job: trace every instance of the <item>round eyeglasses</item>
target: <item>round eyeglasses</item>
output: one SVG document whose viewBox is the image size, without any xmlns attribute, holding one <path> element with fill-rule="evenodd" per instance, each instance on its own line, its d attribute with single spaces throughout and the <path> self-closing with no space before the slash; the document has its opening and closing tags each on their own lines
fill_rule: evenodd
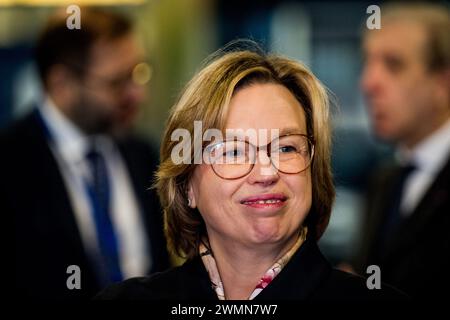
<svg viewBox="0 0 450 320">
<path fill-rule="evenodd" d="M 222 141 L 208 145 L 204 150 L 207 154 L 208 163 L 212 166 L 213 171 L 221 178 L 229 180 L 242 178 L 251 172 L 256 162 L 260 150 L 265 150 L 266 157 L 259 157 L 261 165 L 266 165 L 270 164 L 282 173 L 291 174 L 296 174 L 300 173 L 308 168 L 312 161 L 314 153 L 314 147 L 313 138 L 303 134 L 287 134 L 274 139 L 267 146 L 257 147 L 247 141 L 241 140 L 230 140 Z"/>
</svg>

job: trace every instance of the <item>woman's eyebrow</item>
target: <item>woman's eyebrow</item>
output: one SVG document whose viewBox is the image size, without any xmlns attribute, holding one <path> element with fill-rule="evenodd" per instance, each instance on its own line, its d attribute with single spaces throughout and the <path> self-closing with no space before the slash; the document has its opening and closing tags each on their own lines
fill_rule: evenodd
<svg viewBox="0 0 450 320">
<path fill-rule="evenodd" d="M 269 136 L 273 138 L 279 137 L 284 135 L 295 134 L 305 134 L 306 132 L 299 127 L 283 127 L 285 128 L 277 129 L 266 129 Z M 243 134 L 239 129 L 231 134 L 229 133 L 225 137 L 224 141 L 238 140 L 248 142 L 255 142 L 254 139 L 258 140 L 258 132 L 256 132 L 256 135 L 249 138 L 248 134 Z M 274 131 L 277 130 L 276 134 L 278 135 L 274 136 Z"/>
<path fill-rule="evenodd" d="M 305 132 L 301 128 L 297 127 L 286 127 L 281 129 L 280 128 L 279 134 L 280 136 L 290 134 L 304 134 Z"/>
</svg>

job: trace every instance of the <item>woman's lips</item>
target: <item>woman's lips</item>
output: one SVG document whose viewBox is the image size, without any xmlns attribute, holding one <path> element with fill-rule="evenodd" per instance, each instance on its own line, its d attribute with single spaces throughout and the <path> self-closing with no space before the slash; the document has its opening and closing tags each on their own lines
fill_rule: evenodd
<svg viewBox="0 0 450 320">
<path fill-rule="evenodd" d="M 278 193 L 276 194 L 265 194 L 257 195 L 245 198 L 239 202 L 241 203 L 241 204 L 255 208 L 279 208 L 285 205 L 287 198 L 284 194 L 280 194 Z"/>
</svg>

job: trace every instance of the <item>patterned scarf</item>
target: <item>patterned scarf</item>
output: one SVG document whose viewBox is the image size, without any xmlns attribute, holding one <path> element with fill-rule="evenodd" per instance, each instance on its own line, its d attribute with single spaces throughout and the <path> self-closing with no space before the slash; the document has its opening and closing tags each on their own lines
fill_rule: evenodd
<svg viewBox="0 0 450 320">
<path fill-rule="evenodd" d="M 252 300 L 278 275 L 305 240 L 307 232 L 307 227 L 303 227 L 299 234 L 298 238 L 295 244 L 290 248 L 288 252 L 275 262 L 265 273 L 260 279 L 248 300 Z M 226 300 L 222 281 L 217 267 L 216 262 L 211 250 L 205 244 L 203 240 L 199 245 L 199 250 L 201 258 L 210 278 L 212 287 L 220 300 Z"/>
</svg>

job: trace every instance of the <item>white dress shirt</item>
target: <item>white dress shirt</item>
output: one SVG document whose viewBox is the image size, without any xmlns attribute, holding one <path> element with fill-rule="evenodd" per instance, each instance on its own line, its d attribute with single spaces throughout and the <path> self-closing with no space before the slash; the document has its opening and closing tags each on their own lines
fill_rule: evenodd
<svg viewBox="0 0 450 320">
<path fill-rule="evenodd" d="M 83 244 L 88 254 L 95 256 L 100 251 L 97 241 L 95 223 L 85 182 L 91 180 L 89 166 L 85 157 L 88 150 L 90 141 L 95 141 L 95 146 L 104 156 L 111 184 L 111 219 L 117 238 L 121 270 L 125 278 L 145 275 L 150 265 L 149 246 L 145 232 L 139 205 L 134 193 L 132 184 L 123 160 L 115 145 L 108 136 L 102 136 L 88 137 L 71 122 L 54 104 L 48 96 L 40 109 L 41 114 L 51 137 L 50 147 L 56 159 L 64 180 L 69 196 Z"/>
<path fill-rule="evenodd" d="M 401 210 L 402 214 L 407 215 L 411 214 L 417 206 L 440 172 L 446 164 L 450 156 L 450 118 L 445 124 L 411 150 L 404 148 L 398 148 L 397 156 L 400 163 L 410 163 L 415 164 L 416 168 L 407 179 L 405 182 L 404 190 L 401 202 Z"/>
</svg>

